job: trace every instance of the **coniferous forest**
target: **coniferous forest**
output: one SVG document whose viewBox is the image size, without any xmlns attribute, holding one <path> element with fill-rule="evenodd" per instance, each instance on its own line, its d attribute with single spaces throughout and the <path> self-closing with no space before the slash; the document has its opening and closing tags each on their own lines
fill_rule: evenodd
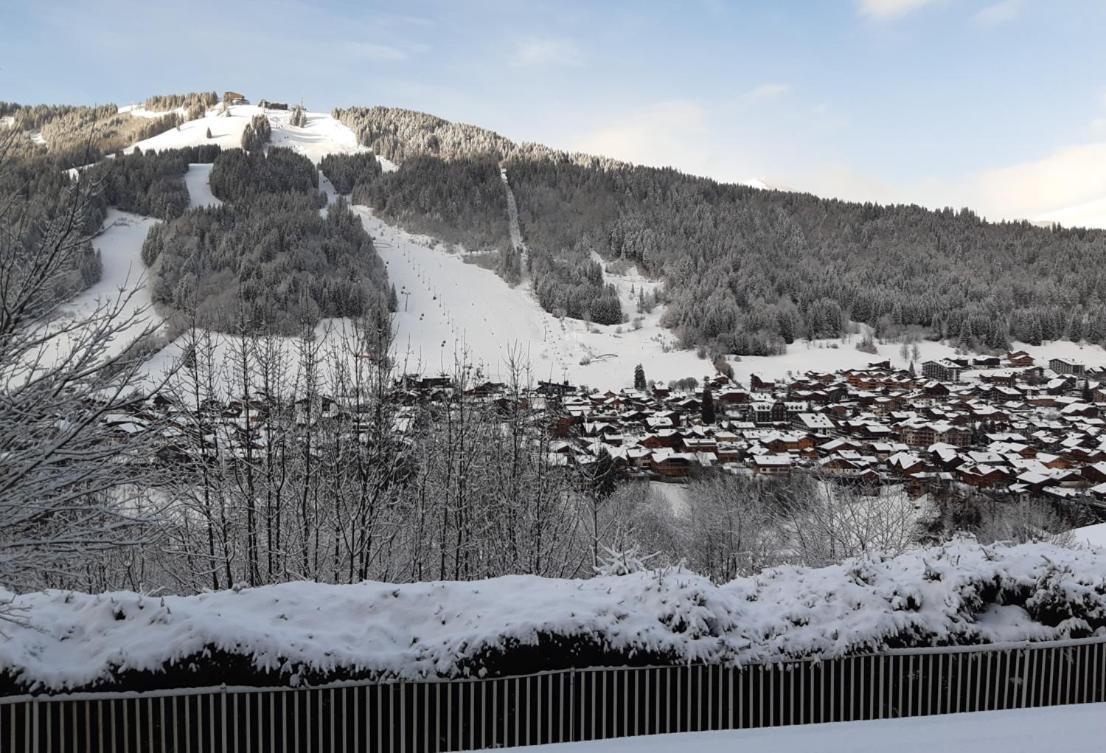
<svg viewBox="0 0 1106 753">
<path fill-rule="evenodd" d="M 999 349 L 1015 339 L 1033 344 L 1055 339 L 1106 341 L 1106 282 L 1098 262 L 1106 253 L 1106 232 L 1038 227 L 1026 222 L 989 223 L 968 210 L 930 210 L 914 205 L 880 206 L 721 183 L 667 169 L 643 167 L 512 142 L 493 132 L 404 110 L 378 107 L 335 111 L 337 116 L 382 155 L 406 160 L 405 167 L 386 177 L 387 215 L 414 228 L 448 224 L 458 241 L 482 242 L 507 233 L 503 203 L 490 200 L 491 169 L 473 170 L 473 164 L 497 162 L 505 167 L 516 196 L 536 294 L 545 309 L 602 323 L 625 320 L 629 312 L 583 310 L 576 301 L 597 299 L 591 253 L 607 262 L 627 260 L 664 283 L 665 321 L 688 346 L 702 346 L 716 353 L 773 354 L 798 338 L 837 336 L 853 321 L 869 324 L 882 336 L 913 325 L 972 348 Z M 458 194 L 476 198 L 458 209 Z"/>
</svg>

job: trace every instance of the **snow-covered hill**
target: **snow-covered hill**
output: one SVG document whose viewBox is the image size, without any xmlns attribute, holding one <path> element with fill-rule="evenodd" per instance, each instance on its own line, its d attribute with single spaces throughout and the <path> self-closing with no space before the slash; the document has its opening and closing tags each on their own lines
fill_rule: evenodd
<svg viewBox="0 0 1106 753">
<path fill-rule="evenodd" d="M 525 281 L 514 288 L 486 268 L 465 261 L 465 252 L 387 224 L 366 208 L 356 208 L 385 262 L 399 297 L 399 309 L 393 320 L 396 354 L 406 370 L 433 373 L 451 370 L 458 356 L 479 367 L 488 379 L 502 378 L 510 351 L 529 364 L 532 379 L 562 380 L 604 388 L 630 385 L 635 364 L 642 363 L 650 380 L 666 381 L 691 376 L 701 379 L 714 371 L 709 361 L 679 347 L 673 334 L 659 324 L 664 307 L 637 316 L 638 293 L 656 286 L 632 267 L 606 270 L 605 279 L 616 287 L 630 323 L 608 326 L 557 318 L 541 309 Z M 244 105 L 213 108 L 203 117 L 134 145 L 148 151 L 214 143 L 230 149 L 239 146 L 243 129 L 252 117 L 263 113 L 270 119 L 273 145 L 289 147 L 317 162 L 327 154 L 366 152 L 350 129 L 327 113 L 311 112 L 304 128 L 290 125 L 291 112 Z M 884 358 L 906 367 L 896 344 L 877 345 L 877 355 L 857 351 L 853 339 L 793 343 L 783 357 L 746 357 L 733 361 L 736 378 L 745 381 L 754 372 L 765 378 L 780 378 L 812 369 L 829 370 L 858 367 Z M 132 275 L 145 272 L 138 255 L 149 220 L 131 217 L 128 231 L 112 230 L 99 241 L 114 250 L 117 243 L 127 247 Z M 1101 347 L 1058 343 L 1037 347 L 1021 346 L 1039 358 L 1062 354 L 1095 365 L 1106 365 L 1106 352 Z M 193 206 L 219 205 L 208 184 L 211 166 L 196 164 L 184 176 Z M 920 343 L 921 360 L 953 355 L 953 349 L 943 343 Z M 180 348 L 170 345 L 150 364 L 153 372 L 168 364 Z M 338 320 L 321 323 L 318 334 L 335 338 L 347 325 Z M 105 281 L 96 290 L 118 285 L 116 270 L 108 274 L 109 259 L 105 258 Z M 323 175 L 319 185 L 333 200 L 336 192 Z M 1066 224 L 1080 224 L 1067 215 L 1053 219 Z M 131 109 L 136 117 L 148 116 L 140 107 Z M 1092 217 L 1097 207 L 1087 204 L 1085 211 Z M 759 181 L 748 181 L 748 186 L 767 187 Z M 397 167 L 382 159 L 386 171 Z M 1101 202 L 1102 216 L 1106 221 L 1106 202 Z M 122 213 L 114 213 L 111 222 L 122 219 Z M 503 212 L 508 215 L 506 187 Z M 228 347 L 232 338 L 219 338 Z"/>
<path fill-rule="evenodd" d="M 327 113 L 308 112 L 306 127 L 290 125 L 291 111 L 266 109 L 251 105 L 236 105 L 225 109 L 221 106 L 210 109 L 204 117 L 184 123 L 180 126 L 135 144 L 133 148 L 152 151 L 216 143 L 223 148 L 240 148 L 243 130 L 254 116 L 263 114 L 269 119 L 272 131 L 271 143 L 276 146 L 287 147 L 303 154 L 316 163 L 330 153 L 350 154 L 369 150 L 359 144 L 354 133 Z"/>
</svg>

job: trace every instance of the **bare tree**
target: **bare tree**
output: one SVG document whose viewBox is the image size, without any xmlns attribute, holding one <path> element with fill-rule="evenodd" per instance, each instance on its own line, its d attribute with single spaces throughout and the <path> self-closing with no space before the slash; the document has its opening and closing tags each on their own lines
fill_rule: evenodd
<svg viewBox="0 0 1106 753">
<path fill-rule="evenodd" d="M 82 230 L 92 209 L 96 187 L 79 180 L 68 186 L 47 220 L 37 220 L 18 190 L 0 197 L 0 582 L 14 588 L 58 584 L 79 576 L 90 556 L 139 542 L 145 517 L 135 499 L 135 486 L 123 486 L 124 477 L 134 482 L 141 476 L 141 435 L 115 432 L 104 419 L 110 414 L 128 411 L 144 398 L 140 388 L 143 351 L 134 344 L 151 336 L 155 328 L 142 308 L 134 305 L 138 287 L 126 289 L 79 312 L 61 311 L 56 282 L 74 266 L 88 239 Z M 0 137 L 0 176 L 13 167 L 12 136 Z"/>
</svg>

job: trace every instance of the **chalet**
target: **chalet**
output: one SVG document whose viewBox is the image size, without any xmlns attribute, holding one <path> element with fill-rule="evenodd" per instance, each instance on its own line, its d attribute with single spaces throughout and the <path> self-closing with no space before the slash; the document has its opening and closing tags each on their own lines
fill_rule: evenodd
<svg viewBox="0 0 1106 753">
<path fill-rule="evenodd" d="M 956 474 L 957 478 L 964 483 L 977 488 L 994 488 L 1009 483 L 1010 477 L 1009 472 L 1000 467 L 983 465 L 966 464 L 957 469 Z"/>
<path fill-rule="evenodd" d="M 1049 360 L 1049 369 L 1058 374 L 1081 376 L 1086 373 L 1086 365 L 1069 359 L 1053 358 Z"/>
<path fill-rule="evenodd" d="M 1024 351 L 1007 352 L 1006 357 L 1006 362 L 1012 367 L 1022 368 L 1035 366 L 1035 362 L 1034 358 Z"/>
<path fill-rule="evenodd" d="M 228 106 L 237 105 L 243 105 L 248 104 L 248 101 L 242 93 L 231 91 L 226 91 L 223 96 L 223 104 Z"/>
<path fill-rule="evenodd" d="M 922 366 L 923 373 L 927 378 L 947 382 L 958 382 L 965 367 L 950 359 L 944 359 L 940 360 L 933 360 L 924 362 Z"/>
<path fill-rule="evenodd" d="M 774 381 L 767 380 L 763 380 L 756 374 L 752 374 L 750 377 L 750 386 L 751 390 L 759 392 L 771 392 L 775 390 L 776 385 Z"/>
<path fill-rule="evenodd" d="M 796 413 L 792 420 L 792 425 L 804 431 L 817 436 L 827 436 L 836 429 L 833 421 L 823 414 L 817 413 L 801 412 L 803 413 Z"/>
<path fill-rule="evenodd" d="M 662 450 L 651 454 L 649 464 L 650 468 L 659 475 L 668 478 L 681 478 L 689 476 L 693 466 L 697 464 L 697 460 L 694 454 L 687 453 L 667 452 Z"/>
<path fill-rule="evenodd" d="M 780 475 L 790 473 L 793 463 L 791 456 L 784 454 L 765 454 L 754 456 L 752 460 L 752 466 L 755 473 L 765 475 Z"/>
</svg>

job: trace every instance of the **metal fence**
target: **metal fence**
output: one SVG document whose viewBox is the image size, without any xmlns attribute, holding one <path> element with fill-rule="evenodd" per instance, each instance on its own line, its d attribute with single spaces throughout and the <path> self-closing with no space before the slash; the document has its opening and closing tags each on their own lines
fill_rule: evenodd
<svg viewBox="0 0 1106 753">
<path fill-rule="evenodd" d="M 588 740 L 637 735 L 877 719 L 1106 701 L 1106 638 L 1034 644 L 916 650 L 735 668 L 704 665 L 669 667 L 576 669 L 505 678 L 416 682 L 348 683 L 316 688 L 213 688 L 150 692 L 0 698 L 0 751 L 91 753 L 178 753 L 434 752 Z"/>
</svg>

